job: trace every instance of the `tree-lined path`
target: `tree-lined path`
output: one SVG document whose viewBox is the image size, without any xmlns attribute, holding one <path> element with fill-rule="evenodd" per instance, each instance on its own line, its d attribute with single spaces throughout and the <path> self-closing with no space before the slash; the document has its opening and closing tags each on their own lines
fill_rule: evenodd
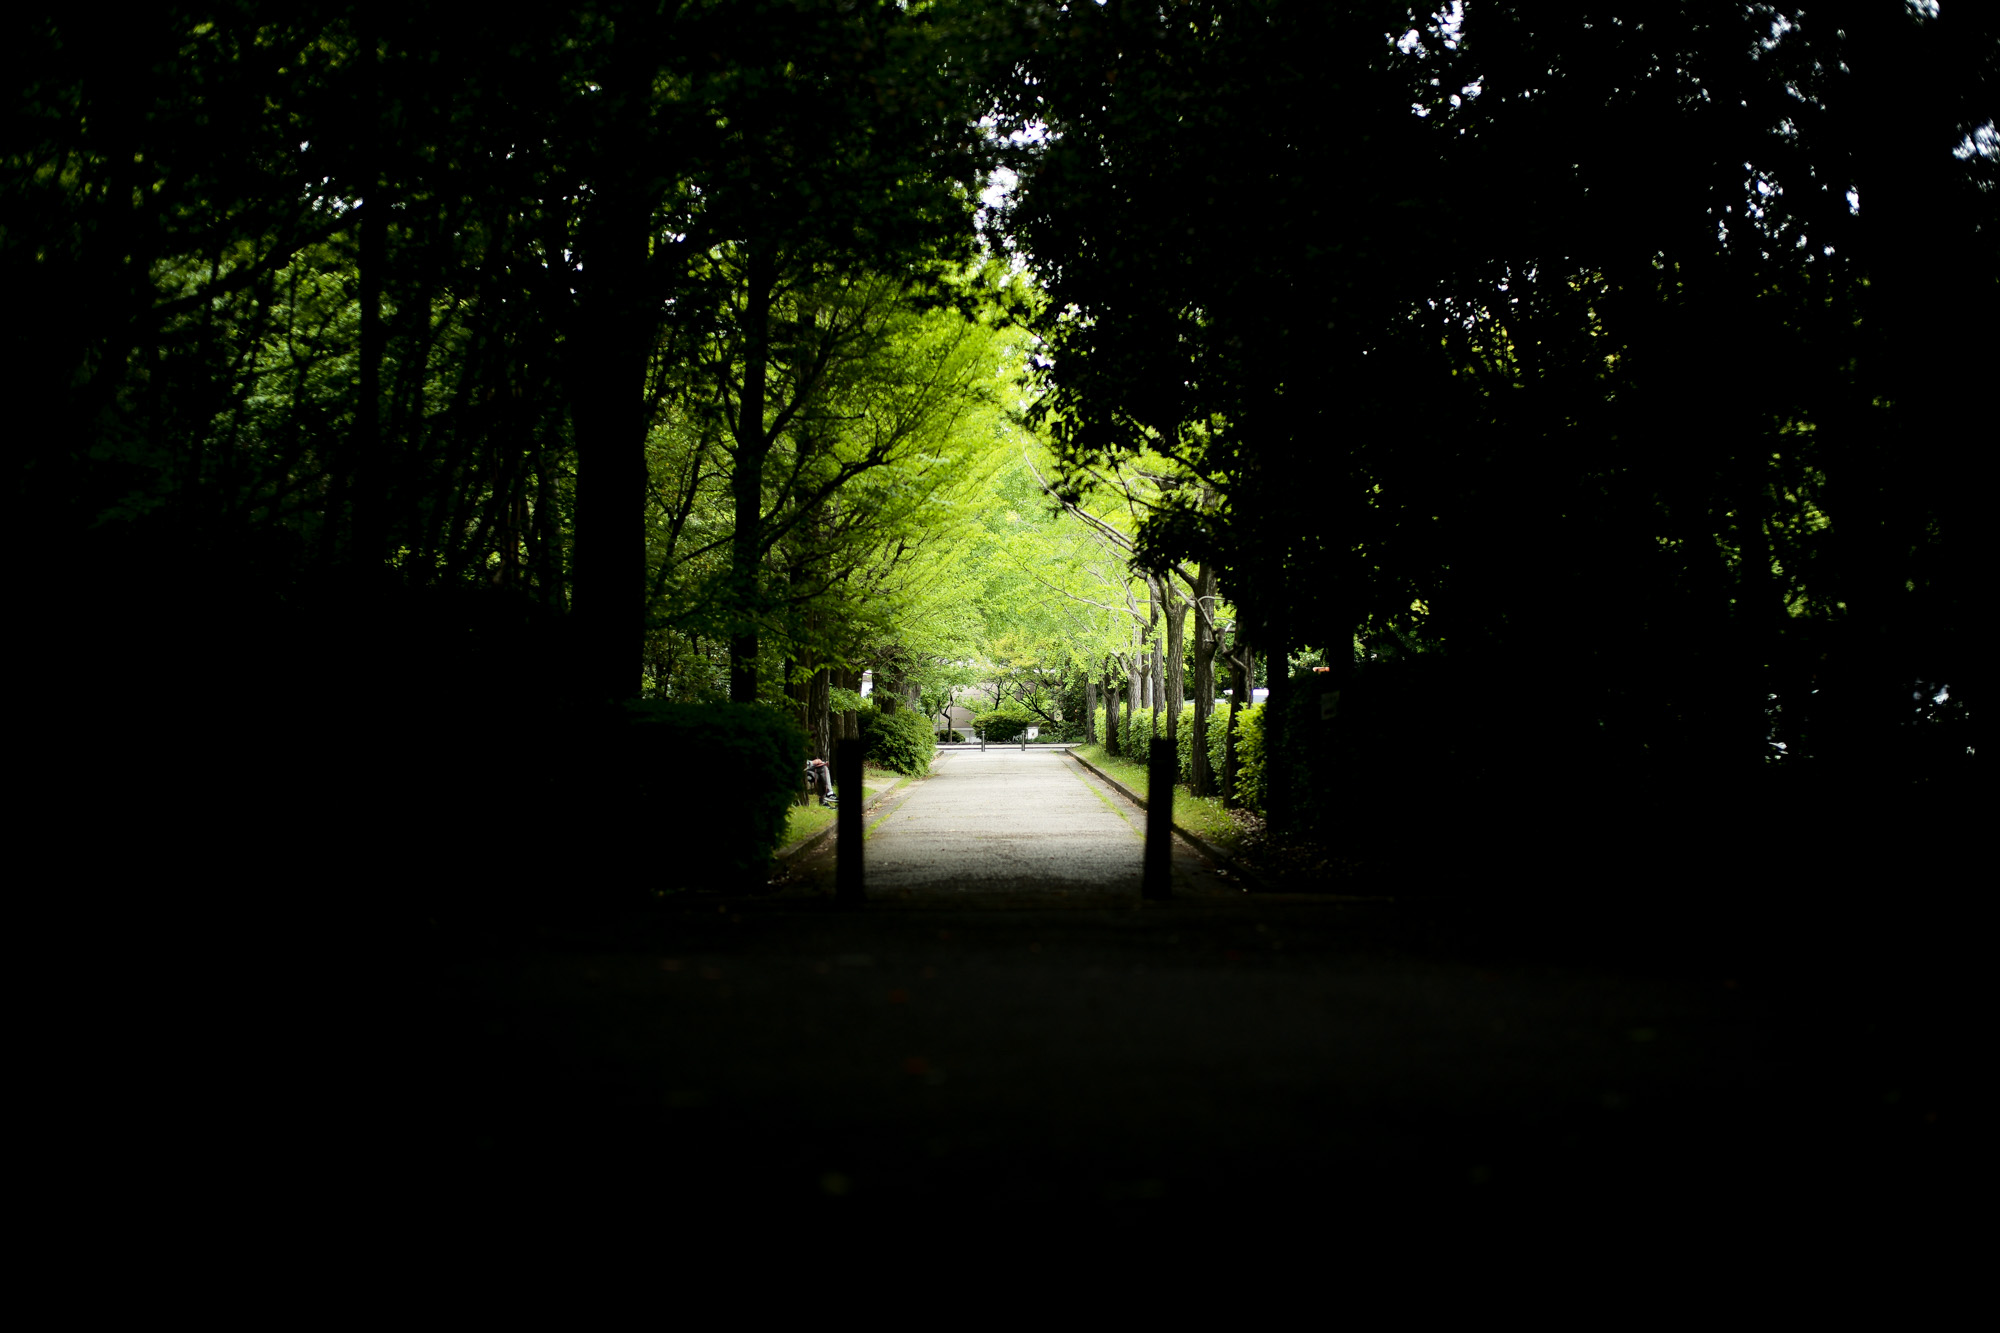
<svg viewBox="0 0 2000 1333">
<path fill-rule="evenodd" d="M 899 1305 L 910 1239 L 949 1238 L 961 1306 L 1015 1279 L 1094 1265 L 1130 1292 L 1176 1291 L 1215 1237 L 1310 1239 L 1326 1317 L 1347 1313 L 1345 1227 L 1429 1260 L 1438 1220 L 1500 1205 L 1548 1292 L 1617 1273 L 1637 1301 L 1731 1256 L 1802 1288 L 1778 1249 L 1821 1227 L 1838 1301 L 1869 1271 L 1897 1281 L 1901 1323 L 1975 1233 L 1950 1221 L 1983 1146 L 1986 938 L 1975 917 L 1988 811 L 1971 711 L 1988 709 L 1986 513 L 1973 455 L 1989 435 L 1991 343 L 1962 312 L 2000 305 L 2000 6 L 1913 0 L 1396 5 L 1224 0 L 578 0 L 537 10 L 239 0 L 121 14 L 28 5 L 3 29 L 17 94 L 0 127 L 0 289 L 9 297 L 14 636 L 29 849 L 81 850 L 91 891 L 28 884 L 29 947 L 55 964 L 32 994 L 30 1101 L 79 1132 L 49 1209 L 145 1219 L 193 1195 L 244 1218 L 327 1219 L 326 1239 L 265 1225 L 296 1254 L 405 1254 L 434 1271 L 449 1214 L 560 1227 L 637 1212 L 661 1230 L 662 1312 L 799 1288 L 827 1312 Z M 1048 750 L 934 751 L 942 729 L 1003 741 L 1026 732 L 1136 758 L 1171 731 L 1187 795 L 1249 812 L 1255 891 L 1176 845 L 1171 896 L 1139 894 L 1146 815 L 1109 783 Z M 799 800 L 801 766 L 848 749 L 910 780 L 870 810 L 848 782 L 844 848 Z M 1081 1210 L 1180 1216 L 1146 1265 L 1107 1264 Z M 1619 1246 L 1601 1265 L 1515 1220 L 1536 1209 Z M 936 1216 L 1018 1208 L 1004 1245 L 980 1248 Z M 843 1236 L 873 1252 L 823 1289 L 795 1273 Z M 1267 1256 L 1207 1267 L 1270 1309 Z M 716 1242 L 763 1271 L 728 1285 L 682 1241 Z M 833 893 L 837 851 L 864 861 L 865 904 Z M 803 1247 L 768 1229 L 786 1207 L 820 1219 Z M 1922 1269 L 1881 1258 L 1935 1227 Z M 816 847 L 765 873 L 794 827 Z M 1696 1262 L 1631 1237 L 1651 1223 Z"/>
<path fill-rule="evenodd" d="M 1041 891 L 1126 894 L 1138 893 L 1145 812 L 1060 751 L 997 747 L 990 751 L 954 751 L 940 754 L 928 775 L 897 796 L 871 827 L 866 842 L 866 876 L 870 894 L 939 894 L 954 895 Z M 1176 842 L 1175 891 L 1187 893 L 1230 892 L 1189 849 Z M 822 856 L 829 861 L 835 853 L 831 841 Z"/>
</svg>

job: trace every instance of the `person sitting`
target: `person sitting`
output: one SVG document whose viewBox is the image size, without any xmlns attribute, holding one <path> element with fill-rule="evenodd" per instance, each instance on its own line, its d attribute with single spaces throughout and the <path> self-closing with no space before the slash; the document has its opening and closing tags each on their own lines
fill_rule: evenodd
<svg viewBox="0 0 2000 1333">
<path fill-rule="evenodd" d="M 813 758 L 807 762 L 806 771 L 808 785 L 819 793 L 821 804 L 828 807 L 837 806 L 837 799 L 833 786 L 830 768 L 823 759 Z"/>
</svg>

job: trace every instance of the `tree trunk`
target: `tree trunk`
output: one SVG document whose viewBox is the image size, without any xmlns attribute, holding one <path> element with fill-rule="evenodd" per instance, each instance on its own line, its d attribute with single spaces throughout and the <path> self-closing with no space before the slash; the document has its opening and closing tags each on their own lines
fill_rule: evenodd
<svg viewBox="0 0 2000 1333">
<path fill-rule="evenodd" d="M 831 744 L 830 681 L 828 669 L 823 668 L 813 673 L 808 683 L 807 706 L 808 734 L 813 756 L 831 763 Z"/>
<path fill-rule="evenodd" d="M 1216 575 L 1212 565 L 1205 562 L 1198 569 L 1195 590 L 1195 665 L 1193 733 L 1191 764 L 1191 790 L 1198 796 L 1214 796 L 1214 782 L 1208 755 L 1214 687 L 1213 661 L 1217 648 L 1216 638 L 1209 625 L 1209 616 L 1213 614 Z"/>
<path fill-rule="evenodd" d="M 783 688 L 794 715 L 807 735 L 811 736 L 811 718 L 809 698 L 810 683 L 798 677 L 798 662 L 787 660 Z M 801 805 L 810 805 L 812 801 L 811 791 L 802 784 L 796 802 Z"/>
<path fill-rule="evenodd" d="M 1166 736 L 1178 745 L 1178 722 L 1185 695 L 1185 627 L 1189 603 L 1171 597 L 1171 585 L 1163 578 L 1170 595 L 1167 613 L 1163 690 L 1166 715 Z"/>
<path fill-rule="evenodd" d="M 754 703 L 758 696 L 760 585 L 759 572 L 762 556 L 762 478 L 771 440 L 765 424 L 769 353 L 769 317 L 775 283 L 775 266 L 769 244 L 755 241 L 750 246 L 743 318 L 746 338 L 743 384 L 733 433 L 735 442 L 732 477 L 734 518 L 730 578 L 732 626 L 731 649 L 731 703 Z"/>
<path fill-rule="evenodd" d="M 1123 740 L 1127 749 L 1132 749 L 1132 727 L 1135 702 L 1143 709 L 1142 683 L 1143 648 L 1143 644 L 1141 650 L 1135 653 L 1126 664 L 1127 680 L 1124 702 L 1123 727 Z"/>
<path fill-rule="evenodd" d="M 878 710 L 885 716 L 892 715 L 897 712 L 902 701 L 903 691 L 899 668 L 893 664 L 878 663 L 874 669 L 874 687 L 870 696 Z"/>
<path fill-rule="evenodd" d="M 380 423 L 382 369 L 385 347 L 381 309 L 383 269 L 390 212 L 382 191 L 379 171 L 382 115 L 379 66 L 379 7 L 373 3 L 358 6 L 362 98 L 360 136 L 365 170 L 365 196 L 357 212 L 360 325 L 358 391 L 351 448 L 352 523 L 350 557 L 356 569 L 370 575 L 379 569 L 386 554 L 386 514 L 387 492 Z"/>
<path fill-rule="evenodd" d="M 603 86 L 603 141 L 591 165 L 595 178 L 579 230 L 574 325 L 566 331 L 568 391 L 577 462 L 574 514 L 574 614 L 578 646 L 578 686 L 587 698 L 631 698 L 640 687 L 645 626 L 648 471 L 645 451 L 647 364 L 658 309 L 647 300 L 651 203 L 646 146 L 652 75 L 636 28 L 633 41 L 616 49 Z"/>
<path fill-rule="evenodd" d="M 1265 817 L 1274 831 L 1291 832 L 1291 807 L 1290 770 L 1285 760 L 1289 760 L 1288 737 L 1284 711 L 1290 697 L 1289 660 L 1292 645 L 1285 627 L 1273 633 L 1266 659 L 1267 695 L 1263 716 L 1265 799 Z"/>
<path fill-rule="evenodd" d="M 1094 681 L 1086 679 L 1084 683 L 1084 719 L 1085 741 L 1089 743 L 1097 743 L 1098 739 L 1095 715 L 1097 704 L 1097 689 Z"/>
<path fill-rule="evenodd" d="M 858 738 L 858 716 L 853 710 L 847 710 L 832 714 L 831 737 L 833 741 Z M 843 669 L 831 672 L 831 684 L 850 691 L 859 691 L 859 673 Z"/>
<path fill-rule="evenodd" d="M 1118 711 L 1119 699 L 1111 662 L 1106 662 L 1104 669 L 1103 692 L 1106 714 L 1103 743 L 1107 754 L 1114 756 L 1122 754 Z"/>
<path fill-rule="evenodd" d="M 360 319 L 359 378 L 353 441 L 352 537 L 351 558 L 358 571 L 378 571 L 386 554 L 387 473 L 382 455 L 381 406 L 381 375 L 385 346 L 381 314 L 382 272 L 390 213 L 375 180 L 368 183 L 368 197 L 359 211 L 360 244 L 358 256 Z"/>
<path fill-rule="evenodd" d="M 644 275 L 649 209 L 637 191 L 614 182 L 596 202 L 587 225 L 571 365 L 571 413 L 578 461 L 574 516 L 574 607 L 579 650 L 579 686 L 589 698 L 630 698 L 639 686 L 645 605 L 645 511 L 647 492 L 644 403 L 648 337 L 646 312 L 633 301 Z"/>
</svg>

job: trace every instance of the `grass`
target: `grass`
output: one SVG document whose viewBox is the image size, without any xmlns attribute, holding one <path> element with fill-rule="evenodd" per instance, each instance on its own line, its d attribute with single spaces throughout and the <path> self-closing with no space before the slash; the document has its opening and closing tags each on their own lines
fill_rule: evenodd
<svg viewBox="0 0 2000 1333">
<path fill-rule="evenodd" d="M 1097 784 L 1086 784 L 1093 795 L 1109 810 L 1127 824 L 1134 837 L 1144 839 L 1143 819 L 1136 823 L 1132 820 L 1128 811 L 1123 804 L 1114 801 L 1104 788 Z"/>
<path fill-rule="evenodd" d="M 1244 831 L 1223 806 L 1219 797 L 1196 797 L 1181 784 L 1174 787 L 1173 819 L 1175 824 L 1227 851 L 1234 851 Z M 1100 743 L 1074 746 L 1074 753 L 1141 795 L 1146 794 L 1148 777 L 1145 765 L 1122 757 L 1108 756 Z"/>
<path fill-rule="evenodd" d="M 819 831 L 833 822 L 837 814 L 835 809 L 815 804 L 803 806 L 795 805 L 788 810 L 787 827 L 779 847 L 789 846 L 803 838 Z M 860 798 L 864 803 L 878 793 L 892 787 L 905 780 L 902 775 L 870 765 L 864 765 L 862 783 L 864 795 Z"/>
<path fill-rule="evenodd" d="M 814 804 L 807 806 L 792 806 L 788 812 L 786 829 L 779 846 L 786 847 L 832 823 L 838 813 L 835 809 Z"/>
</svg>

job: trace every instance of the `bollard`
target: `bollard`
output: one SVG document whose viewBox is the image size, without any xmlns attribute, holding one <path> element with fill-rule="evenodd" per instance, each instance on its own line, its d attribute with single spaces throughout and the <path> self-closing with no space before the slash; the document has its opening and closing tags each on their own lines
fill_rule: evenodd
<svg viewBox="0 0 2000 1333">
<path fill-rule="evenodd" d="M 836 882 L 836 902 L 844 906 L 861 906 L 865 901 L 863 857 L 862 807 L 865 799 L 862 784 L 862 742 L 857 739 L 841 739 L 836 744 L 835 753 L 838 799 L 836 839 L 837 857 Z"/>
<path fill-rule="evenodd" d="M 986 748 L 986 740 L 982 735 L 980 742 L 980 752 L 985 754 Z"/>
<path fill-rule="evenodd" d="M 1025 733 L 1024 732 L 1020 747 L 1022 752 L 1025 752 L 1027 745 L 1027 741 L 1025 737 Z"/>
<path fill-rule="evenodd" d="M 1151 742 L 1148 770 L 1147 815 L 1144 843 L 1142 898 L 1164 901 L 1171 897 L 1172 832 L 1173 788 L 1178 764 L 1176 749 L 1168 739 L 1156 737 Z"/>
</svg>

